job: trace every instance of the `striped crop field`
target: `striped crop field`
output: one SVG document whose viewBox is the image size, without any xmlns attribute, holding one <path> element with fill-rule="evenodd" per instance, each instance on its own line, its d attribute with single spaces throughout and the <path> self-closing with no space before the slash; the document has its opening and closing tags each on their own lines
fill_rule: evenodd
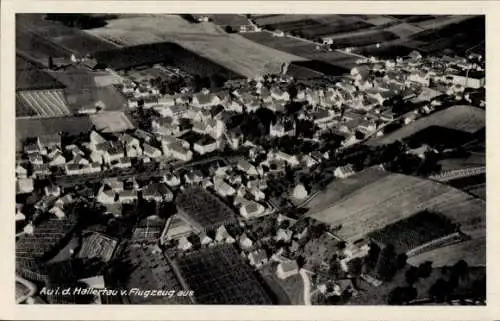
<svg viewBox="0 0 500 321">
<path fill-rule="evenodd" d="M 469 194 L 447 185 L 420 178 L 387 172 L 381 170 L 370 168 L 350 178 L 336 180 L 308 204 L 309 210 L 308 216 L 312 217 L 331 226 L 342 226 L 336 234 L 347 241 L 355 241 L 374 231 L 409 217 L 414 214 L 426 210 L 441 213 L 455 223 L 460 225 L 462 231 L 473 239 L 484 237 L 485 233 L 485 202 Z M 479 257 L 486 255 L 484 251 L 477 251 Z M 338 192 L 344 190 L 348 191 L 344 193 Z"/>
</svg>

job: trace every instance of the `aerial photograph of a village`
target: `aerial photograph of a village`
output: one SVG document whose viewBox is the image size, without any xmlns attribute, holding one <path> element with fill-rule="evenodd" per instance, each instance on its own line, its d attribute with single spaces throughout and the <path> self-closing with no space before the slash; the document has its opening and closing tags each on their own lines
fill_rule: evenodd
<svg viewBox="0 0 500 321">
<path fill-rule="evenodd" d="M 485 15 L 395 15 L 339 14 L 323 12 L 316 14 L 215 14 L 17 13 L 15 19 L 15 144 L 16 148 L 15 269 L 15 299 L 17 304 L 292 305 L 470 305 L 486 305 Z"/>
</svg>

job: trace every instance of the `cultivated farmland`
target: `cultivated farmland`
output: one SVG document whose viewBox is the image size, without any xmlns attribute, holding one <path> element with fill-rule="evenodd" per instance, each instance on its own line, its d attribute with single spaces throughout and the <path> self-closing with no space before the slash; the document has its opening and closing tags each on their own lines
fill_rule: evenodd
<svg viewBox="0 0 500 321">
<path fill-rule="evenodd" d="M 143 290 L 153 290 L 176 291 L 184 290 L 182 285 L 179 281 L 172 267 L 165 257 L 162 253 L 153 253 L 153 246 L 135 244 L 131 244 L 125 249 L 120 258 L 124 265 L 133 267 L 128 275 L 120 275 L 127 278 L 125 286 L 129 289 L 137 288 Z M 130 294 L 128 298 L 132 304 L 191 304 L 190 297 L 178 296 L 147 296 Z"/>
<path fill-rule="evenodd" d="M 64 57 L 69 58 L 70 53 L 84 55 L 95 51 L 113 49 L 115 45 L 88 34 L 76 28 L 72 28 L 65 26 L 59 22 L 46 20 L 43 14 L 24 14 L 16 16 L 16 50 L 28 53 L 46 64 L 48 56 L 57 57 Z"/>
<path fill-rule="evenodd" d="M 178 67 L 184 71 L 193 74 L 197 74 L 204 77 L 209 76 L 218 75 L 227 79 L 233 79 L 242 78 L 238 74 L 190 51 L 174 43 L 166 42 L 158 43 L 128 47 L 95 53 L 94 55 L 98 62 L 117 70 L 125 69 L 147 65 L 152 65 L 158 63 L 164 63 Z"/>
<path fill-rule="evenodd" d="M 452 130 L 456 130 L 468 133 L 474 133 L 485 127 L 485 115 L 484 110 L 471 106 L 461 105 L 457 105 L 435 113 L 426 117 L 421 118 L 414 122 L 385 136 L 369 139 L 368 144 L 373 146 L 389 144 L 398 140 L 402 140 L 432 126 L 447 128 Z"/>
<path fill-rule="evenodd" d="M 325 36 L 329 36 L 341 33 L 351 32 L 372 27 L 373 25 L 365 21 L 365 17 L 356 15 L 279 15 L 277 16 L 254 19 L 258 25 L 270 29 L 280 30 L 286 32 L 297 32 L 310 39 L 314 39 Z"/>
<path fill-rule="evenodd" d="M 223 245 L 205 249 L 185 256 L 176 260 L 174 264 L 178 267 L 184 280 L 195 294 L 196 302 L 200 304 L 235 304 L 260 305 L 272 303 L 262 286 L 254 275 L 249 265 L 245 263 L 232 245 Z"/>
<path fill-rule="evenodd" d="M 97 77 L 106 77 L 107 73 L 99 72 L 91 72 L 81 68 L 71 68 L 66 70 L 49 72 L 51 75 L 66 86 L 65 91 L 67 102 L 72 112 L 76 112 L 80 107 L 93 107 L 99 101 L 104 104 L 104 110 L 109 111 L 121 110 L 126 102 L 125 98 L 113 85 L 97 86 L 95 79 Z"/>
<path fill-rule="evenodd" d="M 485 254 L 486 244 L 486 236 L 480 236 L 470 240 L 444 247 L 435 249 L 412 257 L 408 259 L 408 263 L 416 266 L 427 261 L 431 261 L 435 267 L 439 267 L 447 265 L 451 265 L 460 260 L 463 259 L 471 266 L 486 266 L 486 260 Z"/>
<path fill-rule="evenodd" d="M 316 45 L 312 42 L 289 37 L 273 37 L 271 33 L 265 32 L 259 33 L 251 33 L 243 34 L 246 38 L 266 46 L 279 50 L 311 60 L 315 60 L 325 62 L 335 66 L 348 70 L 356 65 L 356 60 L 360 58 L 355 56 L 335 51 L 330 52 L 317 50 L 315 49 Z"/>
<path fill-rule="evenodd" d="M 426 210 L 443 214 L 455 224 L 460 224 L 461 230 L 473 239 L 484 237 L 485 233 L 485 202 L 455 188 L 428 180 L 415 177 L 392 173 L 381 174 L 375 169 L 368 169 L 356 175 L 358 180 L 351 179 L 344 188 L 344 180 L 335 180 L 323 193 L 322 199 L 313 199 L 308 205 L 310 211 L 308 215 L 332 226 L 342 226 L 337 233 L 341 238 L 352 241 L 359 239 L 374 231 L 409 217 L 418 212 Z M 348 191 L 340 196 L 338 191 L 344 189 Z M 484 250 L 478 252 L 478 256 L 485 256 Z M 333 197 L 327 197 L 331 187 Z M 379 179 L 372 179 L 375 174 Z M 321 200 L 332 200 L 326 203 Z"/>
<path fill-rule="evenodd" d="M 108 21 L 108 26 L 85 31 L 89 33 L 112 42 L 122 47 L 161 42 L 173 42 L 234 72 L 249 77 L 278 72 L 282 63 L 302 59 L 296 56 L 257 44 L 244 38 L 238 34 L 227 34 L 222 28 L 210 23 L 191 24 L 177 15 L 151 15 L 123 17 Z"/>
<path fill-rule="evenodd" d="M 213 194 L 203 189 L 197 187 L 193 187 L 185 190 L 176 197 L 176 204 L 180 214 L 199 230 L 214 230 L 222 225 L 236 223 L 236 217 L 234 211 Z"/>
</svg>

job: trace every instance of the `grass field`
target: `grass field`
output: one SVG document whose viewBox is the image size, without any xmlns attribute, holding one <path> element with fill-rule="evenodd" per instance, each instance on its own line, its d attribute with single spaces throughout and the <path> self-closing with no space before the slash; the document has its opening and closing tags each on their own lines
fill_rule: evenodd
<svg viewBox="0 0 500 321">
<path fill-rule="evenodd" d="M 345 180 L 336 180 L 322 194 L 322 199 L 318 200 L 314 199 L 307 205 L 311 209 L 307 215 L 332 226 L 342 226 L 337 234 L 342 238 L 353 241 L 363 238 L 366 234 L 408 217 L 422 210 L 434 211 L 443 214 L 454 222 L 460 224 L 462 231 L 474 239 L 485 236 L 485 202 L 459 190 L 446 185 L 415 177 L 391 173 L 379 174 L 370 169 L 359 173 L 344 186 Z M 485 255 L 484 250 L 473 254 L 480 257 Z M 346 189 L 346 193 L 339 195 L 339 191 Z M 331 188 L 333 196 L 329 197 L 328 192 Z M 377 175 L 377 180 L 371 177 Z"/>
<path fill-rule="evenodd" d="M 426 117 L 421 118 L 414 122 L 384 136 L 374 138 L 369 140 L 367 143 L 373 146 L 389 144 L 413 135 L 429 127 L 433 126 L 442 127 L 454 130 L 459 130 L 468 133 L 473 133 L 485 127 L 485 114 L 484 110 L 471 106 L 461 105 L 457 105 L 435 113 Z"/>
<path fill-rule="evenodd" d="M 71 111 L 75 112 L 82 107 L 89 107 L 94 106 L 96 102 L 100 101 L 104 103 L 106 111 L 111 111 L 122 110 L 126 102 L 125 98 L 113 85 L 102 86 L 98 86 L 95 80 L 96 77 L 107 75 L 107 73 L 99 72 L 94 72 L 88 71 L 82 68 L 71 68 L 66 70 L 50 72 L 50 75 L 66 86 L 65 91 L 68 104 Z"/>
<path fill-rule="evenodd" d="M 210 23 L 191 24 L 176 15 L 144 15 L 140 16 L 123 17 L 108 21 L 108 26 L 85 31 L 89 33 L 122 46 L 129 46 L 167 41 L 176 43 L 189 50 L 221 65 L 239 74 L 251 77 L 271 72 L 278 72 L 282 63 L 302 59 L 299 57 L 264 46 L 258 44 L 248 40 L 237 34 L 227 34 L 222 28 Z"/>
<path fill-rule="evenodd" d="M 132 123 L 124 113 L 120 111 L 112 111 L 108 112 L 100 113 L 90 115 L 90 118 L 97 131 L 102 131 L 107 133 L 122 132 L 133 129 L 134 127 Z"/>
</svg>

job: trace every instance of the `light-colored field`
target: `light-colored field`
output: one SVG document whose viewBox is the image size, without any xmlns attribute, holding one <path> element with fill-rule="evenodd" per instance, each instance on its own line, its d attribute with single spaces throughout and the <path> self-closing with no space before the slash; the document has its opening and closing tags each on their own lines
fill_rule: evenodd
<svg viewBox="0 0 500 321">
<path fill-rule="evenodd" d="M 117 111 L 111 111 L 109 112 L 104 112 L 96 114 L 91 115 L 90 118 L 93 124 L 96 128 L 96 130 L 106 132 L 106 133 L 121 132 L 135 128 L 128 118 L 123 112 Z"/>
<path fill-rule="evenodd" d="M 424 30 L 424 29 L 418 27 L 412 24 L 408 23 L 402 23 L 391 27 L 386 30 L 389 31 L 395 34 L 401 38 L 404 38 L 409 37 L 415 34 Z"/>
<path fill-rule="evenodd" d="M 365 20 L 365 22 L 378 26 L 385 25 L 395 21 L 397 19 L 391 18 L 393 17 L 381 16 L 370 16 L 369 18 Z"/>
<path fill-rule="evenodd" d="M 377 137 L 369 140 L 368 145 L 380 145 L 389 144 L 399 140 L 401 140 L 431 126 L 436 126 L 473 133 L 485 127 L 485 114 L 484 110 L 471 106 L 461 105 L 457 105 L 435 113 L 429 116 L 421 118 L 416 121 L 397 130 L 385 136 Z"/>
<path fill-rule="evenodd" d="M 297 60 L 304 60 L 303 58 L 273 49 L 248 40 L 237 34 L 228 34 L 219 27 L 211 23 L 192 24 L 175 15 L 144 15 L 110 20 L 105 27 L 88 30 L 89 33 L 122 46 L 129 46 L 167 41 L 176 43 L 235 72 L 248 77 L 253 77 L 267 73 L 279 72 L 282 63 Z"/>
<path fill-rule="evenodd" d="M 339 197 L 332 197 L 326 205 L 314 200 L 310 204 L 311 209 L 308 215 L 332 226 L 343 225 L 337 234 L 342 238 L 352 241 L 362 238 L 367 234 L 423 210 L 428 210 L 440 212 L 461 225 L 463 232 L 474 238 L 485 235 L 485 202 L 459 190 L 446 185 L 415 177 L 392 173 L 388 173 L 384 176 L 380 175 L 374 180 L 370 177 L 374 175 L 373 169 L 369 169 L 358 174 L 357 183 L 348 183 L 349 194 Z M 330 184 L 334 195 L 344 188 L 344 180 L 337 180 Z M 329 198 L 324 196 L 323 201 Z M 328 189 L 323 193 L 328 193 Z"/>
</svg>

